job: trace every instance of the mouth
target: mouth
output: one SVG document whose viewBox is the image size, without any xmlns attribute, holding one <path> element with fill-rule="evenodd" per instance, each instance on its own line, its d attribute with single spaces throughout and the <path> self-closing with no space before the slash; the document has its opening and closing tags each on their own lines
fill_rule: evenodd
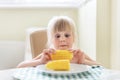
<svg viewBox="0 0 120 80">
<path fill-rule="evenodd" d="M 69 45 L 60 45 L 60 47 L 67 47 Z"/>
<path fill-rule="evenodd" d="M 59 49 L 65 50 L 69 48 L 69 46 L 67 45 L 61 45 L 60 44 Z"/>
</svg>

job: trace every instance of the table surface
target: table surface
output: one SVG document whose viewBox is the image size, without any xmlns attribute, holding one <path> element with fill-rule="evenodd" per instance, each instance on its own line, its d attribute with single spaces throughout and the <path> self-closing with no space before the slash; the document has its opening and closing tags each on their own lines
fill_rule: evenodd
<svg viewBox="0 0 120 80">
<path fill-rule="evenodd" d="M 112 70 L 110 70 L 106 69 L 106 74 L 105 72 L 103 76 L 105 76 L 103 78 L 107 80 L 120 80 L 120 71 Z M 9 69 L 5 70 L 0 70 L 0 80 L 14 80 L 14 78 L 12 76 L 13 72 L 17 69 Z"/>
<path fill-rule="evenodd" d="M 9 69 L 5 70 L 0 70 L 0 80 L 14 80 L 12 76 L 12 75 L 15 70 L 16 69 Z"/>
</svg>

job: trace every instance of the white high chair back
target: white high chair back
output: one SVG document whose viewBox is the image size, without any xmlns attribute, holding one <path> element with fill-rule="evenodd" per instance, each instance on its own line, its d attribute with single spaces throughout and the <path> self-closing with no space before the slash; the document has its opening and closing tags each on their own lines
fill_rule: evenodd
<svg viewBox="0 0 120 80">
<path fill-rule="evenodd" d="M 28 32 L 27 39 L 27 46 L 28 50 L 27 48 L 27 53 L 32 53 L 32 56 L 30 57 L 34 58 L 35 57 L 43 51 L 43 49 L 47 48 L 46 44 L 47 42 L 47 34 L 46 30 L 47 32 L 46 28 L 30 28 L 32 29 L 28 29 L 27 34 Z M 27 55 L 26 56 L 27 58 Z"/>
</svg>

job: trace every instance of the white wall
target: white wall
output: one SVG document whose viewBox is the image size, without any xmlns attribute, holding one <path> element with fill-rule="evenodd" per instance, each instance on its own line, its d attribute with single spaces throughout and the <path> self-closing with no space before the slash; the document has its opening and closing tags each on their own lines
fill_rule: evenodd
<svg viewBox="0 0 120 80">
<path fill-rule="evenodd" d="M 101 64 L 105 67 L 110 68 L 110 59 L 111 53 L 110 55 L 111 51 L 110 52 L 111 48 L 111 5 L 110 0 L 97 0 L 97 26 L 96 30 L 97 34 L 96 32 L 97 36 L 96 35 L 97 42 L 96 49 L 97 57 L 97 61 L 101 62 Z"/>
<path fill-rule="evenodd" d="M 81 7 L 80 9 L 79 7 L 79 26 L 80 24 L 79 29 L 79 44 L 81 49 L 92 58 L 95 60 L 96 58 L 96 0 L 91 0 L 91 1 L 86 4 L 86 5 Z"/>
<path fill-rule="evenodd" d="M 17 65 L 24 60 L 25 50 L 25 43 L 22 41 L 0 41 L 0 71 L 1 69 L 16 68 Z"/>
<path fill-rule="evenodd" d="M 0 8 L 0 40 L 11 40 L 24 41 L 25 39 L 25 33 L 27 28 L 35 26 L 46 27 L 50 18 L 54 17 L 52 16 L 64 15 L 71 16 L 69 17 L 73 18 L 77 25 L 77 9 L 71 8 L 58 8 L 60 9 L 56 8 Z"/>
<path fill-rule="evenodd" d="M 120 71 L 120 61 L 119 63 L 120 59 L 120 0 L 112 0 L 111 4 L 112 2 L 112 11 L 111 9 L 112 16 L 111 14 L 112 18 L 111 23 L 112 21 L 111 27 L 112 25 L 111 30 L 112 32 L 111 35 L 112 33 L 111 38 L 111 44 L 112 42 L 111 49 L 111 68 L 115 69 L 119 69 Z"/>
<path fill-rule="evenodd" d="M 120 71 L 120 61 L 119 63 L 120 59 L 120 0 L 97 0 L 97 60 L 102 63 L 105 67 L 115 69 L 119 69 Z"/>
</svg>

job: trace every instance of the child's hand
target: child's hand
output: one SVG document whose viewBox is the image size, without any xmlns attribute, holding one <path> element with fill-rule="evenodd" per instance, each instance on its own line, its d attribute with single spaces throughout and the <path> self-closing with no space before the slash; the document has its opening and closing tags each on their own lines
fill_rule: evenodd
<svg viewBox="0 0 120 80">
<path fill-rule="evenodd" d="M 41 54 L 40 63 L 44 64 L 51 60 L 51 56 L 49 56 L 53 53 L 55 53 L 55 50 L 53 49 L 44 49 L 42 53 Z"/>
<path fill-rule="evenodd" d="M 84 53 L 79 49 L 73 50 L 75 49 L 69 49 L 69 52 L 70 50 L 73 54 L 73 59 L 71 61 L 72 63 L 76 63 L 80 64 L 84 63 L 85 57 Z"/>
<path fill-rule="evenodd" d="M 74 50 L 75 49 L 70 49 L 70 50 L 73 54 L 73 59 L 70 61 L 73 63 L 83 64 L 90 65 L 100 65 L 100 63 L 97 63 L 97 62 L 93 60 L 83 52 L 82 51 L 78 49 Z"/>
</svg>

